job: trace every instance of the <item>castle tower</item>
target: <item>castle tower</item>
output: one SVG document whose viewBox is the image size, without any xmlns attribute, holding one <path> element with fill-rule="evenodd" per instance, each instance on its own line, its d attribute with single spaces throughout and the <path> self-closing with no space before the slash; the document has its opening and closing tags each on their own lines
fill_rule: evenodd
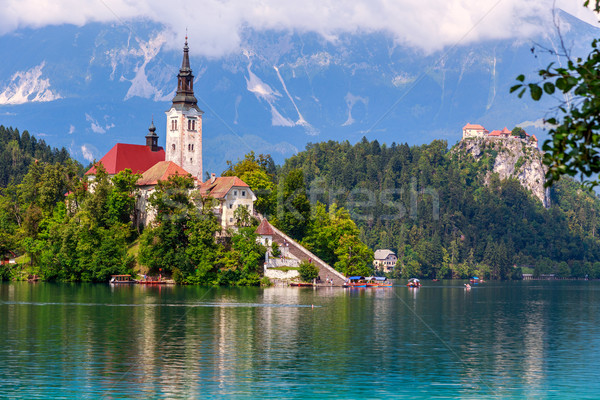
<svg viewBox="0 0 600 400">
<path fill-rule="evenodd" d="M 186 36 L 185 44 L 183 50 L 183 61 L 178 76 L 177 90 L 170 109 L 166 112 L 167 120 L 165 157 L 166 161 L 172 161 L 191 173 L 195 177 L 202 181 L 202 118 L 203 112 L 197 105 L 197 100 L 194 95 L 193 84 L 194 77 L 189 63 L 189 50 Z"/>
</svg>

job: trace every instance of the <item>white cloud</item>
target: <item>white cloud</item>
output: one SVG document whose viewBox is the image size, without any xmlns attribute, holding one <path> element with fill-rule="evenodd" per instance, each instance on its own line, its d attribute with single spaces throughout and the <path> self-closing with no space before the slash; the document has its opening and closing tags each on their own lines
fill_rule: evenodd
<svg viewBox="0 0 600 400">
<path fill-rule="evenodd" d="M 85 112 L 86 121 L 90 122 L 91 123 L 90 127 L 93 132 L 95 133 L 102 134 L 106 133 L 106 131 L 114 127 L 115 127 L 114 123 L 107 124 L 103 126 L 95 119 L 89 114 Z M 105 116 L 105 120 L 108 119 L 108 116 Z"/>
<path fill-rule="evenodd" d="M 464 43 L 494 38 L 527 37 L 541 31 L 550 20 L 554 0 L 482 0 L 476 1 L 454 0 L 419 1 L 413 0 L 273 0 L 206 0 L 185 6 L 160 0 L 117 0 L 94 2 L 75 0 L 64 0 L 53 2 L 42 0 L 4 0 L 0 5 L 0 35 L 27 27 L 33 28 L 67 23 L 80 26 L 92 22 L 114 22 L 121 23 L 134 19 L 146 19 L 164 26 L 169 36 L 168 45 L 179 49 L 185 33 L 182 27 L 188 27 L 194 53 L 212 57 L 218 57 L 239 50 L 243 29 L 307 32 L 315 32 L 334 42 L 340 34 L 363 32 L 388 32 L 396 41 L 429 52 L 457 43 Z M 555 6 L 589 22 L 597 21 L 592 13 L 581 7 L 582 0 L 557 0 Z"/>
<path fill-rule="evenodd" d="M 21 71 L 17 72 L 12 76 L 9 84 L 4 88 L 0 94 L 0 104 L 22 104 L 30 102 L 47 102 L 62 98 L 59 94 L 54 92 L 50 88 L 50 84 L 49 79 L 42 79 L 42 73 L 45 63 L 43 62 L 39 65 L 34 67 L 27 71 Z"/>
<path fill-rule="evenodd" d="M 89 162 L 91 162 L 95 159 L 94 158 L 92 147 L 91 149 L 89 145 L 82 145 L 80 148 L 81 151 L 84 159 Z"/>
<path fill-rule="evenodd" d="M 524 121 L 520 123 L 516 124 L 516 126 L 523 128 L 532 127 L 540 129 L 548 129 L 552 128 L 553 125 L 549 124 L 544 121 L 544 119 L 537 119 L 539 120 L 531 121 Z"/>
<path fill-rule="evenodd" d="M 68 134 L 73 134 L 75 131 L 75 127 L 74 125 L 70 125 L 69 129 Z"/>
</svg>

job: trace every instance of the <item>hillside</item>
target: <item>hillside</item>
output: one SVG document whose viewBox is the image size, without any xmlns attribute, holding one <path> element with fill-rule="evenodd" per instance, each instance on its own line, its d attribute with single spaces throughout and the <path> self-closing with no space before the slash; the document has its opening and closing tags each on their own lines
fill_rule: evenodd
<svg viewBox="0 0 600 400">
<path fill-rule="evenodd" d="M 544 187 L 546 169 L 542 162 L 542 154 L 536 145 L 517 138 L 505 138 L 501 139 L 487 138 L 468 138 L 462 140 L 451 150 L 459 156 L 470 156 L 480 163 L 490 166 L 483 177 L 486 184 L 490 181 L 492 174 L 496 173 L 501 180 L 512 178 L 517 179 L 525 189 L 529 190 L 534 196 L 540 200 L 545 208 L 550 206 L 550 190 Z"/>
<path fill-rule="evenodd" d="M 39 140 L 29 134 L 27 130 L 20 133 L 18 129 L 9 128 L 0 125 L 0 187 L 5 187 L 11 182 L 20 183 L 27 172 L 31 163 L 35 161 L 44 162 L 52 164 L 56 162 L 64 163 L 71 158 L 68 151 L 63 147 L 62 149 L 52 148 L 46 144 L 44 140 Z"/>
<path fill-rule="evenodd" d="M 565 275 L 600 274 L 600 262 L 594 272 L 594 264 L 600 261 L 600 247 L 596 223 L 600 209 L 598 197 L 581 190 L 572 180 L 563 179 L 550 192 L 538 197 L 541 182 L 535 182 L 539 173 L 539 156 L 522 148 L 479 146 L 475 152 L 475 143 L 460 143 L 451 151 L 446 142 L 437 140 L 421 147 L 404 144 L 381 145 L 376 141 L 363 140 L 354 146 L 345 141 L 308 144 L 306 150 L 287 160 L 280 173 L 297 168 L 303 170 L 312 199 L 327 203 L 335 202 L 349 209 L 353 218 L 361 229 L 361 237 L 372 249 L 387 248 L 396 251 L 406 268 L 410 267 L 423 276 L 434 277 L 465 276 L 474 271 L 505 279 L 518 272 L 513 265 L 543 266 L 545 273 L 558 273 Z M 521 186 L 520 176 L 527 182 L 536 184 L 533 188 Z M 475 157 L 464 157 L 468 153 L 480 153 Z"/>
</svg>

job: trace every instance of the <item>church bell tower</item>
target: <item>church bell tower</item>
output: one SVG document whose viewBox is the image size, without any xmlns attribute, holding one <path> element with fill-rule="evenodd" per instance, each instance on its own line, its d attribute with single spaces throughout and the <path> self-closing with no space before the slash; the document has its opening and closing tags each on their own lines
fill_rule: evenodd
<svg viewBox="0 0 600 400">
<path fill-rule="evenodd" d="M 197 105 L 197 100 L 194 95 L 193 86 L 194 77 L 190 66 L 187 36 L 183 50 L 183 59 L 181 68 L 178 75 L 177 89 L 176 94 L 172 101 L 172 105 L 166 113 L 167 118 L 166 141 L 166 161 L 172 161 L 177 164 L 197 178 L 202 182 L 202 118 L 203 112 Z"/>
</svg>

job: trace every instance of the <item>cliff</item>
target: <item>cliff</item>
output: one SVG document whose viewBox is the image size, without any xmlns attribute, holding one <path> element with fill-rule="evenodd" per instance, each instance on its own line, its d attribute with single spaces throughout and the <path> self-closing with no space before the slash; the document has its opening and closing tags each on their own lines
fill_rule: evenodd
<svg viewBox="0 0 600 400">
<path fill-rule="evenodd" d="M 549 190 L 544 187 L 546 169 L 542 162 L 542 152 L 536 147 L 535 142 L 527 141 L 516 138 L 467 138 L 462 140 L 451 150 L 460 157 L 467 155 L 482 163 L 482 181 L 487 184 L 492 173 L 498 173 L 500 179 L 515 178 L 536 197 L 541 201 L 544 207 L 548 208 L 550 204 Z"/>
</svg>

